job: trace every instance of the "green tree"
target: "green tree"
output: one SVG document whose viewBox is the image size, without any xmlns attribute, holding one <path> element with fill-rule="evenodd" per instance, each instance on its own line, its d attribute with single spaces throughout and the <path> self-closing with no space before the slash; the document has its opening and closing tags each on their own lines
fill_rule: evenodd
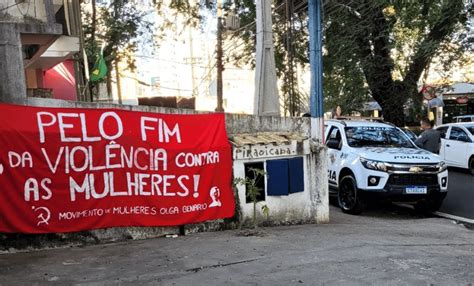
<svg viewBox="0 0 474 286">
<path fill-rule="evenodd" d="M 129 69 L 135 69 L 135 60 L 133 55 L 136 51 L 140 42 L 144 42 L 151 43 L 152 34 L 150 23 L 145 20 L 146 13 L 138 9 L 135 1 L 127 0 L 117 0 L 111 1 L 107 4 L 103 4 L 97 5 L 96 0 L 92 0 L 87 3 L 82 3 L 83 28 L 84 32 L 86 53 L 88 57 L 89 67 L 92 68 L 100 54 L 101 45 L 104 44 L 103 54 L 107 68 L 107 75 L 105 79 L 107 83 L 107 90 L 110 97 L 111 95 L 111 78 L 110 74 L 114 63 L 125 60 Z M 94 94 L 96 83 L 90 82 L 90 87 L 93 94 Z"/>
<path fill-rule="evenodd" d="M 422 99 L 417 90 L 418 81 L 431 62 L 436 58 L 449 69 L 454 61 L 463 62 L 467 57 L 465 52 L 473 49 L 472 40 L 468 41 L 467 20 L 472 14 L 472 7 L 467 6 L 464 0 L 428 0 L 416 1 L 394 0 L 327 0 L 323 3 L 324 33 L 324 92 L 327 107 L 342 106 L 345 112 L 360 108 L 362 103 L 372 97 L 382 106 L 385 119 L 399 125 L 403 125 L 405 118 L 403 105 L 410 101 L 416 113 L 421 113 Z M 274 25 L 277 74 L 284 77 L 295 73 L 288 61 L 290 59 L 303 66 L 308 64 L 307 0 L 274 0 Z M 236 0 L 224 7 L 240 15 L 242 28 L 231 36 L 240 39 L 246 43 L 241 51 L 230 58 L 236 63 L 254 64 L 255 38 L 255 6 L 252 0 Z M 288 16 L 287 3 L 291 3 L 291 29 L 287 26 Z M 292 88 L 284 85 L 283 90 L 289 92 Z M 303 102 L 297 98 L 292 102 Z"/>
<path fill-rule="evenodd" d="M 444 65 L 461 58 L 464 52 L 469 46 L 464 45 L 465 36 L 464 32 L 469 11 L 462 0 L 442 1 L 429 0 L 421 1 L 327 1 L 325 9 L 327 9 L 326 28 L 327 57 L 334 61 L 329 63 L 337 68 L 351 63 L 354 75 L 346 79 L 353 85 L 358 85 L 359 78 L 363 75 L 364 81 L 371 96 L 381 105 L 385 119 L 398 125 L 403 125 L 405 118 L 403 105 L 410 99 L 415 110 L 419 112 L 421 108 L 422 97 L 418 94 L 417 84 L 421 76 L 432 60 L 442 54 L 454 55 L 445 59 Z"/>
</svg>

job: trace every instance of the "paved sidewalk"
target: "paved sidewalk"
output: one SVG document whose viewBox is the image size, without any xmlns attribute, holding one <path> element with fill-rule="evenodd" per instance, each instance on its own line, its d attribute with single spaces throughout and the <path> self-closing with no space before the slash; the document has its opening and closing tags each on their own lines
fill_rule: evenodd
<svg viewBox="0 0 474 286">
<path fill-rule="evenodd" d="M 319 285 L 429 285 L 466 285 L 474 282 L 474 232 L 447 219 L 418 217 L 410 210 L 392 206 L 389 211 L 371 210 L 361 216 L 344 215 L 337 208 L 331 207 L 331 223 L 326 225 L 306 225 L 264 228 L 256 235 L 247 231 L 231 231 L 193 234 L 183 237 L 154 239 L 112 244 L 38 251 L 27 253 L 0 254 L 0 285 L 24 285 L 41 284 L 64 285 L 238 285 L 289 285 L 296 284 Z"/>
</svg>

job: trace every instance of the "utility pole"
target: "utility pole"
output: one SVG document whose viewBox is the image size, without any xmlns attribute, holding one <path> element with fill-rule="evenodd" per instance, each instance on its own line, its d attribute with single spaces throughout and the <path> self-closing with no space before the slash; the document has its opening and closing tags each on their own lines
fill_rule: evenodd
<svg viewBox="0 0 474 286">
<path fill-rule="evenodd" d="M 220 112 L 224 112 L 223 103 L 223 84 L 222 80 L 223 66 L 222 59 L 223 55 L 222 46 L 222 11 L 221 0 L 217 0 L 217 45 L 216 49 L 217 65 L 217 106 L 215 111 Z"/>
<path fill-rule="evenodd" d="M 89 69 L 85 52 L 84 34 L 83 31 L 81 15 L 81 6 L 79 1 L 69 1 L 64 5 L 71 5 L 72 10 L 71 23 L 71 35 L 79 38 L 80 47 L 80 51 L 74 55 L 74 66 L 76 82 L 76 89 L 79 101 L 91 101 L 90 94 L 88 86 L 89 76 Z"/>
<path fill-rule="evenodd" d="M 292 40 L 293 42 L 293 0 L 286 0 L 285 7 L 286 5 L 286 38 L 287 60 L 287 70 L 285 75 L 285 79 L 287 87 L 287 91 L 289 111 L 289 115 L 293 116 L 297 115 L 297 106 L 298 104 L 295 92 L 294 83 L 294 66 L 293 45 Z"/>
<path fill-rule="evenodd" d="M 322 70 L 322 47 L 321 14 L 321 0 L 308 0 L 309 29 L 310 49 L 310 63 L 311 77 L 310 100 L 311 122 L 311 136 L 313 140 L 318 142 L 323 143 L 324 122 L 323 113 L 324 113 L 323 109 Z"/>
<path fill-rule="evenodd" d="M 188 27 L 188 31 L 190 48 L 190 56 L 191 70 L 192 90 L 192 96 L 195 97 L 196 97 L 198 91 L 196 90 L 197 86 L 196 87 L 195 73 L 194 62 L 195 64 L 194 53 L 194 48 L 192 34 L 191 27 Z"/>
<path fill-rule="evenodd" d="M 280 116 L 280 106 L 277 85 L 277 81 L 275 63 L 273 42 L 272 33 L 272 27 L 271 0 L 258 0 L 256 3 L 257 35 L 256 60 L 255 93 L 254 110 L 254 114 L 259 115 L 276 116 Z"/>
</svg>

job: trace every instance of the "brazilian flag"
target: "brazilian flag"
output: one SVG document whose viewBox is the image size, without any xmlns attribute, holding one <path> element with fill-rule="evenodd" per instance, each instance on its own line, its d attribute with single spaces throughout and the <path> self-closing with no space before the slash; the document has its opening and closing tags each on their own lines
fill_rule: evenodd
<svg viewBox="0 0 474 286">
<path fill-rule="evenodd" d="M 107 68 L 105 60 L 102 53 L 101 52 L 99 56 L 97 59 L 93 68 L 90 76 L 90 80 L 93 82 L 98 81 L 102 79 L 106 76 L 107 72 Z"/>
</svg>

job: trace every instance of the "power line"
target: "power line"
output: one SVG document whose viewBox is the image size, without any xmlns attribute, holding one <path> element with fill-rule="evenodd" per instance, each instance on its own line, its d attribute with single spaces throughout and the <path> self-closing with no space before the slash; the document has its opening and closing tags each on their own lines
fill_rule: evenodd
<svg viewBox="0 0 474 286">
<path fill-rule="evenodd" d="M 233 34 L 241 32 L 243 30 L 245 30 L 250 27 L 256 25 L 256 20 L 253 20 L 253 21 L 246 24 L 245 26 L 241 27 L 238 29 L 234 31 L 230 31 L 229 33 Z M 275 12 L 276 11 L 280 9 L 284 6 L 284 3 L 283 3 L 278 6 L 279 7 L 274 8 Z"/>
<path fill-rule="evenodd" d="M 192 92 L 199 91 L 199 89 L 207 78 L 210 76 L 215 67 L 216 67 L 217 63 L 216 63 L 211 67 L 210 67 L 208 72 L 207 73 L 204 77 L 202 77 L 200 82 L 192 91 Z"/>
<path fill-rule="evenodd" d="M 202 85 L 209 77 L 212 73 L 217 64 L 215 62 L 212 67 L 199 65 L 195 65 L 194 63 L 189 63 L 170 60 L 151 56 L 141 55 L 136 55 L 137 57 L 142 58 L 146 58 L 183 65 L 195 66 L 200 68 L 209 69 L 209 70 L 200 80 L 199 84 L 192 90 L 186 90 L 169 88 L 163 87 L 165 89 L 175 90 L 188 91 L 193 92 L 199 89 Z M 240 38 L 233 38 L 232 40 L 226 43 L 224 49 L 227 51 L 231 51 L 231 49 L 237 49 L 246 43 L 243 41 L 239 43 Z M 229 32 L 232 34 L 236 34 L 240 32 L 252 29 L 256 24 L 255 20 L 242 27 L 237 30 Z M 283 3 L 278 6 L 279 7 L 274 8 L 274 11 L 278 11 L 283 8 L 285 4 Z M 301 4 L 297 6 L 295 10 L 300 8 L 307 4 L 307 2 Z M 225 68 L 231 70 L 244 70 L 246 69 L 234 68 Z"/>
<path fill-rule="evenodd" d="M 244 26 L 240 27 L 240 28 L 233 31 L 229 31 L 227 32 L 233 34 L 238 33 L 243 30 L 248 28 L 248 27 L 256 25 L 256 21 L 255 20 L 251 22 L 250 22 Z"/>
<path fill-rule="evenodd" d="M 119 73 L 121 77 L 123 77 L 131 79 L 137 82 L 138 84 L 150 87 L 154 87 L 154 86 L 143 81 L 135 77 L 134 77 L 120 73 Z M 169 90 L 173 90 L 183 92 L 191 92 L 194 90 L 184 89 L 180 89 L 168 87 L 163 86 L 160 84 L 159 88 L 161 88 Z"/>
<path fill-rule="evenodd" d="M 8 6 L 9 1 L 5 4 L 7 4 L 7 6 L 1 9 L 0 8 L 0 12 L 11 8 L 19 5 L 24 3 L 25 2 L 21 2 L 13 4 Z"/>
<path fill-rule="evenodd" d="M 234 43 L 234 45 L 230 45 L 224 48 L 224 50 L 229 51 L 232 47 L 232 49 L 236 49 L 246 44 L 245 40 L 244 42 L 243 40 L 242 42 L 237 45 L 236 46 L 237 42 Z"/>
<path fill-rule="evenodd" d="M 20 7 L 18 4 L 16 7 L 22 16 L 24 17 L 29 13 L 31 2 L 31 0 L 28 2 L 28 6 L 26 11 L 24 14 L 23 12 L 20 8 Z M 24 0 L 23 2 L 17 3 L 20 4 L 24 4 Z"/>
<path fill-rule="evenodd" d="M 207 66 L 198 65 L 191 63 L 181 62 L 165 59 L 160 58 L 151 56 L 143 55 L 135 55 L 136 57 L 141 58 L 145 58 L 152 59 L 160 61 L 167 62 L 184 65 L 192 65 L 196 67 L 203 68 L 207 68 Z"/>
</svg>

